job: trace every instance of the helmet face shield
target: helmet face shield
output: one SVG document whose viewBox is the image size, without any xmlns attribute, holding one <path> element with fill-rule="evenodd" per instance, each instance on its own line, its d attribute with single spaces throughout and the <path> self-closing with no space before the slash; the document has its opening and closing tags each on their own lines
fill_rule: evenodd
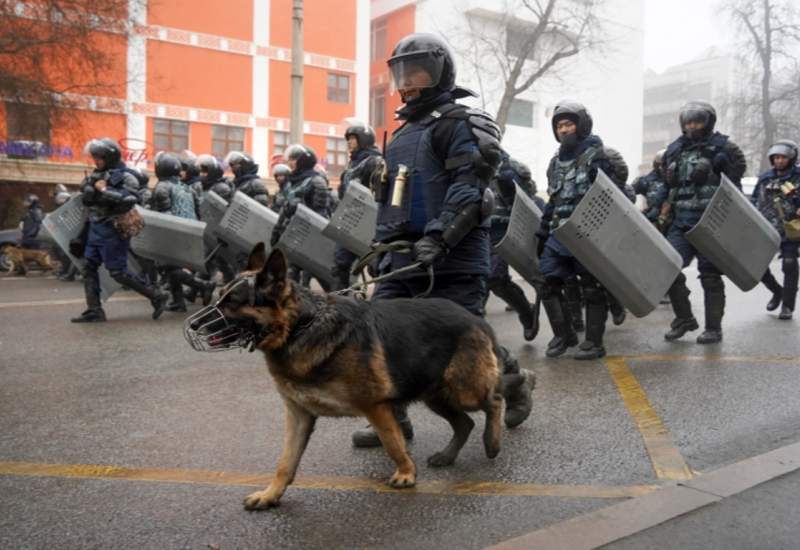
<svg viewBox="0 0 800 550">
<path fill-rule="evenodd" d="M 444 57 L 440 55 L 435 55 L 431 52 L 422 52 L 400 56 L 390 60 L 388 64 L 392 75 L 392 93 L 396 90 L 402 92 L 408 90 L 431 88 L 437 87 L 440 83 L 444 68 Z"/>
<path fill-rule="evenodd" d="M 698 124 L 704 127 L 708 126 L 712 115 L 705 109 L 688 109 L 680 112 L 680 124 L 683 129 L 687 124 L 692 123 Z"/>
</svg>

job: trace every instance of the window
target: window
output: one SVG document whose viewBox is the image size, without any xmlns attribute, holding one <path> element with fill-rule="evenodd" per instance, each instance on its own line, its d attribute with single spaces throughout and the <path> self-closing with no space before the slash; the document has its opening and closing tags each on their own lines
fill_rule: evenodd
<svg viewBox="0 0 800 550">
<path fill-rule="evenodd" d="M 215 124 L 212 128 L 212 155 L 218 158 L 223 158 L 231 151 L 243 151 L 245 147 L 245 129 L 240 127 L 224 126 Z"/>
<path fill-rule="evenodd" d="M 328 73 L 328 79 L 327 100 L 339 103 L 349 103 L 350 99 L 350 77 L 346 75 L 332 73 Z"/>
<path fill-rule="evenodd" d="M 272 153 L 273 157 L 278 156 L 283 156 L 289 144 L 290 135 L 289 132 L 273 131 L 273 149 Z"/>
<path fill-rule="evenodd" d="M 506 50 L 507 54 L 514 57 L 518 57 L 522 54 L 523 47 L 525 42 L 529 37 L 530 30 L 517 27 L 517 28 L 510 26 L 506 28 Z M 526 58 L 529 59 L 533 59 L 537 48 L 531 48 L 527 53 Z"/>
<path fill-rule="evenodd" d="M 507 122 L 510 125 L 533 128 L 533 117 L 534 103 L 531 101 L 519 99 L 513 99 L 510 106 Z"/>
<path fill-rule="evenodd" d="M 371 23 L 371 53 L 370 58 L 371 62 L 380 61 L 384 60 L 386 53 L 386 46 L 387 32 L 386 19 L 379 19 L 381 20 L 376 20 Z"/>
<path fill-rule="evenodd" d="M 349 156 L 346 139 L 338 138 L 332 138 L 328 137 L 326 141 L 327 153 L 327 171 L 330 176 L 339 176 L 347 164 Z"/>
<path fill-rule="evenodd" d="M 370 105 L 370 123 L 374 128 L 383 127 L 385 124 L 385 116 L 386 102 L 385 98 L 386 94 L 386 86 L 379 86 L 371 90 Z"/>
<path fill-rule="evenodd" d="M 50 119 L 48 110 L 41 106 L 10 102 L 5 102 L 6 114 L 6 141 L 12 145 L 7 151 L 8 158 L 34 158 L 48 155 L 44 152 L 50 147 Z M 26 142 L 15 144 L 12 142 Z"/>
<path fill-rule="evenodd" d="M 189 148 L 189 126 L 188 122 L 179 121 L 164 119 L 154 119 L 153 124 L 153 143 L 156 151 L 170 151 L 179 152 Z"/>
</svg>

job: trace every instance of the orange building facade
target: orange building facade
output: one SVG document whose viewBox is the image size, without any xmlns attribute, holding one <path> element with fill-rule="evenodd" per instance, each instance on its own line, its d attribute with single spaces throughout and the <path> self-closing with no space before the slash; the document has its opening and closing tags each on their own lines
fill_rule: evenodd
<svg viewBox="0 0 800 550">
<path fill-rule="evenodd" d="M 292 0 L 168 0 L 147 2 L 144 8 L 127 14 L 136 27 L 131 36 L 97 33 L 118 61 L 108 76 L 109 87 L 103 96 L 78 96 L 80 107 L 61 119 L 44 121 L 32 135 L 27 135 L 15 121 L 25 116 L 24 107 L 0 102 L 0 130 L 3 134 L 1 154 L 35 166 L 39 181 L 77 183 L 81 180 L 59 181 L 71 173 L 68 165 L 83 162 L 82 147 L 91 137 L 108 136 L 119 140 L 129 164 L 148 165 L 157 151 L 190 149 L 197 154 L 211 153 L 222 159 L 231 149 L 251 152 L 261 167 L 261 176 L 269 176 L 269 169 L 289 143 Z M 369 119 L 369 80 L 370 0 L 304 0 L 304 143 L 314 148 L 322 164 L 334 179 L 348 160 L 343 135 L 346 118 Z M 23 181 L 29 176 L 11 174 L 10 161 L 0 158 L 0 179 Z M 22 144 L 33 141 L 45 144 L 34 154 Z M 50 179 L 41 173 L 51 169 Z"/>
</svg>

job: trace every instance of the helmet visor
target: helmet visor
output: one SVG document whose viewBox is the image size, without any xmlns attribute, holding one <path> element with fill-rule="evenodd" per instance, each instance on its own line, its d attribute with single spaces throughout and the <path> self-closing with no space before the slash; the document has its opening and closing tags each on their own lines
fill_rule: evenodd
<svg viewBox="0 0 800 550">
<path fill-rule="evenodd" d="M 420 52 L 391 59 L 388 63 L 392 76 L 392 92 L 436 87 L 440 82 L 444 67 L 444 57 L 440 55 L 434 55 L 430 52 Z"/>
<path fill-rule="evenodd" d="M 707 110 L 690 108 L 681 112 L 680 115 L 680 124 L 682 128 L 691 123 L 701 124 L 704 127 L 708 127 L 710 121 L 711 115 Z"/>
</svg>

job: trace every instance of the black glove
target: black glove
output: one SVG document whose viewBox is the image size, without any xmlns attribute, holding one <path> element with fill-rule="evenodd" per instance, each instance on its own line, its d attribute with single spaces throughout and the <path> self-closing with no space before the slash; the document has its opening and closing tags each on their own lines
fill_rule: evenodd
<svg viewBox="0 0 800 550">
<path fill-rule="evenodd" d="M 424 236 L 415 243 L 413 249 L 415 260 L 421 262 L 422 267 L 426 268 L 432 265 L 439 259 L 445 255 L 447 251 L 444 243 L 440 235 L 429 234 Z"/>
</svg>

